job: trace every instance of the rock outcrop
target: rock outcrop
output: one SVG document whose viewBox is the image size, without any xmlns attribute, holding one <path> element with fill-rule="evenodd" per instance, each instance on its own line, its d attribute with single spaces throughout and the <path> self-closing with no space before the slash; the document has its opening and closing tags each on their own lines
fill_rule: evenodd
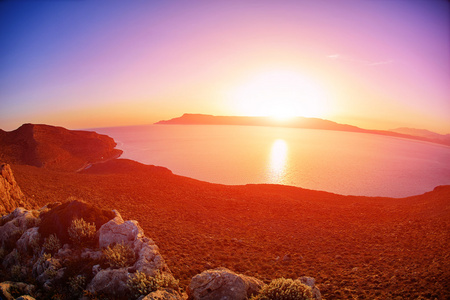
<svg viewBox="0 0 450 300">
<path fill-rule="evenodd" d="M 68 130 L 64 128 L 46 125 L 24 124 L 19 128 L 10 132 L 6 132 L 0 129 L 0 160 L 10 163 L 19 164 L 25 164 L 60 171 L 77 171 L 91 164 L 108 160 L 120 156 L 122 151 L 115 148 L 116 144 L 113 139 L 107 136 L 88 131 L 78 131 Z"/>
<path fill-rule="evenodd" d="M 263 282 L 253 277 L 235 273 L 225 268 L 217 268 L 215 269 L 205 271 L 193 277 L 190 283 L 188 290 L 189 299 L 196 300 L 243 300 L 248 298 L 252 295 L 257 293 L 261 289 L 264 284 Z"/>
<path fill-rule="evenodd" d="M 0 215 L 5 215 L 3 214 L 9 213 L 18 207 L 28 207 L 29 205 L 27 204 L 25 195 L 22 192 L 13 175 L 13 173 L 9 165 L 2 163 L 0 166 Z"/>
<path fill-rule="evenodd" d="M 45 238 L 52 234 L 56 234 L 62 243 L 63 244 L 71 242 L 68 233 L 68 229 L 74 219 L 82 219 L 89 223 L 94 223 L 98 231 L 101 226 L 110 220 L 115 216 L 114 212 L 100 209 L 91 204 L 86 203 L 79 200 L 72 200 L 74 201 L 69 201 L 62 204 L 58 204 L 46 212 L 41 215 L 41 223 L 39 229 L 39 233 Z"/>
<path fill-rule="evenodd" d="M 158 275 L 171 285 L 166 286 L 160 281 L 155 288 L 166 288 L 159 292 L 144 288 L 143 293 L 151 294 L 148 299 L 182 299 L 178 289 L 178 284 L 162 257 L 156 244 L 146 236 L 137 221 L 124 221 L 119 212 L 101 210 L 79 200 L 73 200 L 67 202 L 48 205 L 38 210 L 29 210 L 18 208 L 1 218 L 0 235 L 3 277 L 19 280 L 32 276 L 37 285 L 31 296 L 38 298 L 50 298 L 55 291 L 64 290 L 68 293 L 75 293 L 79 299 L 84 299 L 81 292 L 84 290 L 95 297 L 104 297 L 108 299 L 128 299 L 130 294 L 140 293 L 139 288 L 145 281 L 135 283 L 133 287 L 127 282 L 138 272 L 151 279 Z M 87 249 L 84 244 L 72 242 L 63 231 L 68 231 L 71 221 L 78 218 L 82 218 L 95 224 L 98 230 L 94 237 L 95 242 Z M 133 260 L 110 263 L 122 258 L 120 253 L 113 249 L 118 245 L 127 249 L 132 253 Z M 9 299 L 9 291 L 11 284 L 5 282 L 0 285 L 4 299 Z M 17 290 L 15 282 L 14 289 Z"/>
<path fill-rule="evenodd" d="M 312 295 L 314 300 L 322 300 L 322 297 L 319 289 L 315 284 L 315 279 L 311 277 L 304 276 L 299 278 L 299 280 L 304 284 L 310 287 L 311 289 Z"/>
<path fill-rule="evenodd" d="M 218 268 L 204 271 L 192 278 L 186 294 L 182 295 L 179 286 L 153 240 L 146 236 L 137 221 L 124 221 L 118 211 L 104 211 L 78 200 L 66 201 L 68 202 L 48 205 L 38 210 L 27 210 L 23 208 L 17 208 L 11 213 L 2 217 L 0 229 L 1 256 L 2 260 L 0 278 L 11 279 L 18 282 L 0 282 L 0 298 L 5 299 L 17 299 L 17 293 L 21 294 L 22 299 L 50 299 L 62 292 L 70 295 L 70 299 L 81 299 L 86 300 L 92 298 L 120 299 L 175 300 L 187 299 L 196 300 L 244 300 L 256 295 L 266 286 L 262 281 L 256 278 L 236 273 L 225 268 Z M 97 226 L 84 224 L 91 229 L 99 227 L 94 236 L 95 243 L 87 245 L 69 240 L 63 230 L 70 231 L 68 224 L 76 218 L 85 218 Z M 320 300 L 321 296 L 313 278 L 303 276 L 300 281 L 311 288 L 313 299 Z M 34 286 L 21 282 L 31 278 Z"/>
</svg>

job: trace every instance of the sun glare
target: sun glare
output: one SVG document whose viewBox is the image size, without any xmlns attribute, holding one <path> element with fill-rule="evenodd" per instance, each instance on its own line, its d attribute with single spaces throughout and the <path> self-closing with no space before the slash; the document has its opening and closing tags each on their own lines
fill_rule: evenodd
<svg viewBox="0 0 450 300">
<path fill-rule="evenodd" d="M 250 116 L 270 116 L 280 120 L 285 120 L 295 116 L 314 117 L 320 117 L 324 115 L 326 108 L 326 99 L 324 90 L 316 82 L 295 71 L 277 70 L 260 73 L 235 89 L 232 94 L 232 100 L 236 102 L 236 106 L 240 113 Z"/>
<path fill-rule="evenodd" d="M 285 140 L 281 139 L 276 139 L 272 145 L 270 155 L 269 175 L 269 179 L 271 183 L 282 183 L 284 179 L 286 165 L 287 153 L 288 148 Z"/>
</svg>

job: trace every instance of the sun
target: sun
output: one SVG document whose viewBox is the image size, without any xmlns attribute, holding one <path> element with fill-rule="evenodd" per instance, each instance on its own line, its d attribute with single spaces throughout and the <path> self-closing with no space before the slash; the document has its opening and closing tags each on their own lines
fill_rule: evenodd
<svg viewBox="0 0 450 300">
<path fill-rule="evenodd" d="M 269 70 L 271 71 L 262 72 L 253 76 L 233 90 L 231 96 L 239 113 L 249 116 L 270 116 L 279 120 L 285 120 L 296 116 L 313 117 L 323 117 L 326 110 L 326 97 L 324 89 L 317 83 L 298 72 L 289 70 Z"/>
</svg>

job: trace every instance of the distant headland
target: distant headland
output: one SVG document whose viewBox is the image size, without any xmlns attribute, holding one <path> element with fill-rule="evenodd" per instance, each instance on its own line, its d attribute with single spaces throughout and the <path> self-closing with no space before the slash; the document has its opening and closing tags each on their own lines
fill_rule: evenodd
<svg viewBox="0 0 450 300">
<path fill-rule="evenodd" d="M 283 127 L 292 128 L 315 129 L 354 132 L 374 134 L 397 137 L 425 141 L 450 146 L 450 134 L 443 135 L 426 130 L 409 128 L 401 128 L 390 130 L 375 130 L 365 129 L 355 126 L 346 124 L 342 124 L 328 120 L 318 118 L 296 117 L 286 120 L 281 121 L 270 117 L 260 116 L 218 116 L 203 114 L 192 114 L 186 113 L 179 117 L 168 120 L 160 120 L 154 124 L 169 125 L 175 124 L 180 125 L 230 125 L 253 126 Z"/>
</svg>

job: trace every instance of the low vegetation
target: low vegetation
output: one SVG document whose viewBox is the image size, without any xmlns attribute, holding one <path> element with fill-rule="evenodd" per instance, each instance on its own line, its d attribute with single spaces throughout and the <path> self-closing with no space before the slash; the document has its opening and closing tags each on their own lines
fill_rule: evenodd
<svg viewBox="0 0 450 300">
<path fill-rule="evenodd" d="M 95 224 L 88 223 L 82 218 L 78 219 L 74 219 L 71 225 L 68 230 L 69 237 L 74 244 L 81 247 L 82 246 L 93 245 L 94 241 L 96 230 Z"/>
<path fill-rule="evenodd" d="M 122 243 L 118 243 L 120 244 L 115 244 L 106 248 L 102 250 L 103 256 L 106 261 L 110 267 L 117 268 L 121 268 L 126 266 L 133 265 L 136 259 L 136 256 L 133 249 L 129 245 Z"/>
<path fill-rule="evenodd" d="M 313 298 L 312 293 L 310 288 L 298 280 L 287 279 L 283 278 L 279 278 L 272 281 L 267 285 L 262 288 L 258 295 L 251 298 L 251 300 L 312 300 Z"/>
<path fill-rule="evenodd" d="M 62 173 L 19 165 L 13 165 L 14 174 L 24 193 L 42 206 L 50 199 L 65 199 L 71 195 L 82 198 L 89 193 L 89 202 L 99 207 L 119 210 L 125 219 L 135 219 L 159 247 L 160 251 L 181 287 L 186 288 L 192 277 L 206 269 L 222 266 L 234 271 L 259 278 L 269 284 L 273 278 L 296 278 L 307 275 L 315 278 L 324 299 L 445 299 L 450 293 L 450 261 L 448 257 L 450 225 L 450 211 L 448 207 L 449 189 L 445 187 L 423 195 L 403 199 L 345 196 L 282 186 L 261 185 L 231 186 L 216 185 L 168 174 L 161 174 L 155 169 L 115 161 L 115 167 L 107 163 L 101 165 L 101 172 L 94 166 L 83 173 Z"/>
<path fill-rule="evenodd" d="M 43 244 L 44 249 L 48 252 L 53 253 L 57 252 L 61 247 L 61 245 L 60 241 L 56 235 L 57 234 L 52 234 L 47 238 L 46 238 L 44 243 Z"/>
<path fill-rule="evenodd" d="M 154 276 L 150 276 L 140 271 L 136 271 L 135 273 L 130 275 L 127 284 L 135 298 L 138 298 L 143 295 L 146 295 L 159 289 L 165 288 L 169 288 L 173 289 L 178 290 L 178 280 L 174 280 L 174 278 L 165 274 L 158 272 Z"/>
</svg>

